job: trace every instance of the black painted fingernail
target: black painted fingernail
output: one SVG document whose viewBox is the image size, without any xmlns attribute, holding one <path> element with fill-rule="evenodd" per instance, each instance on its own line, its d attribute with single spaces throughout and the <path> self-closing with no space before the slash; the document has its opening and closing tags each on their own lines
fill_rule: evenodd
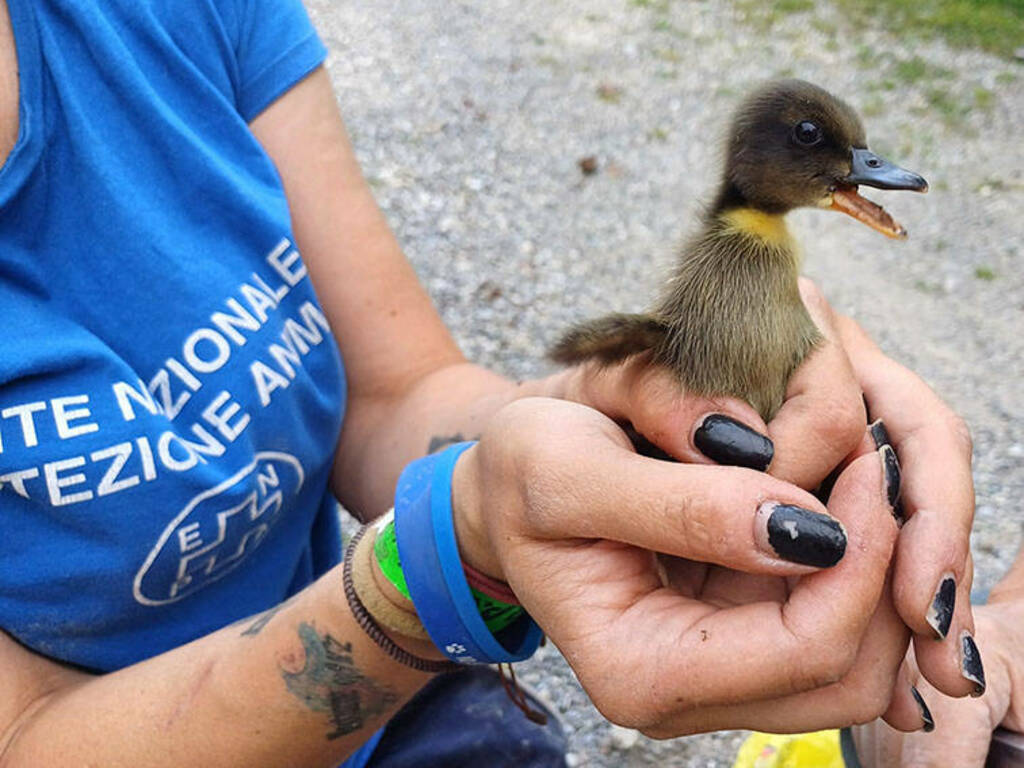
<svg viewBox="0 0 1024 768">
<path fill-rule="evenodd" d="M 895 451 L 891 445 L 886 444 L 881 447 L 880 451 L 883 463 L 887 496 L 890 507 L 892 507 L 895 513 L 901 489 L 901 473 L 899 463 Z"/>
<path fill-rule="evenodd" d="M 770 465 L 774 452 L 774 446 L 770 439 L 740 422 L 722 414 L 713 414 L 704 419 L 694 435 L 694 444 L 704 455 L 720 464 L 744 467 L 764 471 Z"/>
<path fill-rule="evenodd" d="M 979 651 L 971 635 L 966 632 L 962 635 L 962 647 L 961 670 L 962 676 L 975 684 L 975 688 L 971 695 L 975 697 L 981 696 L 985 691 L 986 687 L 984 671 Z"/>
<path fill-rule="evenodd" d="M 767 522 L 768 542 L 779 557 L 791 562 L 822 568 L 834 566 L 844 555 L 847 542 L 845 531 L 839 521 L 829 516 L 793 505 L 777 504 L 774 508 Z"/>
<path fill-rule="evenodd" d="M 878 419 L 871 423 L 868 428 L 874 442 L 876 449 L 880 449 L 884 445 L 891 445 L 891 440 L 882 419 Z"/>
<path fill-rule="evenodd" d="M 902 528 L 906 521 L 906 514 L 902 500 L 897 500 L 897 501 L 893 508 L 893 516 L 899 529 Z"/>
<path fill-rule="evenodd" d="M 935 727 L 934 719 L 926 703 L 916 687 L 911 686 L 911 692 L 913 697 L 919 708 L 923 724 L 922 728 L 924 732 L 929 733 L 933 731 Z"/>
<path fill-rule="evenodd" d="M 926 615 L 926 620 L 936 632 L 940 639 L 944 639 L 948 634 L 955 608 L 956 584 L 952 575 L 943 578 L 935 594 L 931 605 Z"/>
</svg>

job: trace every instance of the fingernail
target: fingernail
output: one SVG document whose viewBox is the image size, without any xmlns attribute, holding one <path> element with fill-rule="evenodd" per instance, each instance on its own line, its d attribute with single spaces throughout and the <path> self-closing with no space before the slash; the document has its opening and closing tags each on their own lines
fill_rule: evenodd
<svg viewBox="0 0 1024 768">
<path fill-rule="evenodd" d="M 839 521 L 829 516 L 796 506 L 769 502 L 761 506 L 762 510 L 771 510 L 767 523 L 768 544 L 778 557 L 791 562 L 822 568 L 834 566 L 844 555 L 847 542 L 845 531 Z"/>
<path fill-rule="evenodd" d="M 897 501 L 893 509 L 893 516 L 897 524 L 898 528 L 902 528 L 906 521 L 906 515 L 902 500 L 897 500 Z"/>
<path fill-rule="evenodd" d="M 922 730 L 927 733 L 933 732 L 935 725 L 934 720 L 926 703 L 916 687 L 911 686 L 911 692 L 914 699 L 919 708 L 923 724 Z"/>
<path fill-rule="evenodd" d="M 880 452 L 883 464 L 887 497 L 890 506 L 896 513 L 897 503 L 899 499 L 901 482 L 901 473 L 899 463 L 895 451 L 891 445 L 886 444 L 881 447 Z"/>
<path fill-rule="evenodd" d="M 884 445 L 891 445 L 891 441 L 888 433 L 882 419 L 878 419 L 870 424 L 868 428 L 874 442 L 876 449 L 880 449 Z"/>
<path fill-rule="evenodd" d="M 962 676 L 975 684 L 975 688 L 971 695 L 975 697 L 981 696 L 985 691 L 986 687 L 984 671 L 979 651 L 971 635 L 965 631 L 962 636 L 962 647 L 961 670 Z"/>
<path fill-rule="evenodd" d="M 955 579 L 951 576 L 947 576 L 942 579 L 931 604 L 925 618 L 935 631 L 940 639 L 944 639 L 947 635 L 950 628 L 955 606 L 956 588 Z"/>
<path fill-rule="evenodd" d="M 706 417 L 694 434 L 694 444 L 704 455 L 720 464 L 744 467 L 764 471 L 770 465 L 774 452 L 774 446 L 770 439 L 740 422 L 722 414 L 713 414 Z"/>
</svg>

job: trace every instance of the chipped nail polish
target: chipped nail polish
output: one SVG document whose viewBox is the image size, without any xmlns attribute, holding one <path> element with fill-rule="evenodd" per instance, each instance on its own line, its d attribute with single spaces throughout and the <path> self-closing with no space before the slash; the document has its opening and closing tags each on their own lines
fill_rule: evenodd
<svg viewBox="0 0 1024 768">
<path fill-rule="evenodd" d="M 895 451 L 891 445 L 885 443 L 880 450 L 884 471 L 887 496 L 889 505 L 895 510 L 899 499 L 901 482 L 901 473 L 899 463 Z"/>
<path fill-rule="evenodd" d="M 975 697 L 981 696 L 985 691 L 986 687 L 984 671 L 979 651 L 971 635 L 965 631 L 961 639 L 962 650 L 961 663 L 961 672 L 963 677 L 975 684 L 975 688 L 971 695 Z"/>
<path fill-rule="evenodd" d="M 927 733 L 934 731 L 935 727 L 935 723 L 932 715 L 928 707 L 923 698 L 915 686 L 911 686 L 911 693 L 919 709 L 923 723 L 922 730 Z"/>
<path fill-rule="evenodd" d="M 740 422 L 722 414 L 713 414 L 706 417 L 694 434 L 694 444 L 704 455 L 720 464 L 744 467 L 764 471 L 770 464 L 774 454 L 774 446 L 770 439 Z"/>
<path fill-rule="evenodd" d="M 786 561 L 822 568 L 834 566 L 844 555 L 847 542 L 845 531 L 839 521 L 831 517 L 793 505 L 774 505 L 767 523 L 768 542 L 778 556 Z"/>
<path fill-rule="evenodd" d="M 944 639 L 947 635 L 950 628 L 955 606 L 956 588 L 955 579 L 951 576 L 946 576 L 941 581 L 926 615 L 926 620 L 935 631 L 940 639 Z"/>
<path fill-rule="evenodd" d="M 880 449 L 884 445 L 891 445 L 891 441 L 889 435 L 882 419 L 878 419 L 871 423 L 868 428 L 874 442 L 876 449 Z"/>
</svg>

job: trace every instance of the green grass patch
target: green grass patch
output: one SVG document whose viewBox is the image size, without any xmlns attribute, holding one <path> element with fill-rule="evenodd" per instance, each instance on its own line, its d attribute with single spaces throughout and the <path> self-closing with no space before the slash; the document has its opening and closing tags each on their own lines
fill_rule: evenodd
<svg viewBox="0 0 1024 768">
<path fill-rule="evenodd" d="M 982 265 L 975 268 L 974 273 L 975 277 L 980 280 L 989 281 L 996 279 L 997 273 L 992 268 Z"/>
<path fill-rule="evenodd" d="M 959 100 L 945 88 L 931 87 L 926 90 L 924 94 L 930 110 L 936 113 L 950 126 L 959 126 L 965 121 L 970 111 L 970 107 Z"/>
<path fill-rule="evenodd" d="M 984 111 L 990 111 L 995 103 L 995 92 L 983 87 L 979 86 L 974 89 L 974 102 L 975 106 Z"/>
<path fill-rule="evenodd" d="M 734 5 L 739 12 L 743 14 L 744 20 L 762 32 L 770 31 L 776 24 L 787 16 L 795 14 L 802 14 L 812 11 L 816 4 L 813 0 L 734 0 Z"/>
<path fill-rule="evenodd" d="M 909 84 L 915 84 L 926 80 L 949 79 L 955 74 L 952 70 L 932 64 L 917 55 L 909 59 L 899 60 L 892 66 L 891 73 L 897 79 Z"/>
<path fill-rule="evenodd" d="M 1010 58 L 1024 40 L 1024 2 L 1020 0 L 836 0 L 837 4 L 849 18 L 858 23 L 882 27 L 898 35 L 910 33 L 931 37 L 942 37 L 954 46 L 980 48 Z"/>
</svg>

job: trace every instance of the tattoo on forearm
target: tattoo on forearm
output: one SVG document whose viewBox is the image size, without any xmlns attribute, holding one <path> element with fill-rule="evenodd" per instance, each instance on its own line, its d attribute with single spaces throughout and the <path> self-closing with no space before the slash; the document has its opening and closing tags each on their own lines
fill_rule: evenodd
<svg viewBox="0 0 1024 768">
<path fill-rule="evenodd" d="M 384 713 L 398 703 L 398 696 L 391 688 L 379 684 L 362 673 L 352 660 L 352 643 L 341 643 L 327 633 L 321 634 L 309 623 L 302 622 L 297 630 L 303 646 L 304 659 L 285 660 L 281 665 L 281 674 L 288 690 L 314 712 L 326 713 L 331 727 L 326 739 L 333 740 L 362 729 L 369 718 Z"/>
<path fill-rule="evenodd" d="M 296 596 L 294 596 L 261 613 L 252 618 L 242 620 L 242 622 L 249 622 L 245 630 L 240 633 L 240 636 L 254 636 L 259 634 L 270 621 L 284 608 L 294 601 Z"/>
</svg>

